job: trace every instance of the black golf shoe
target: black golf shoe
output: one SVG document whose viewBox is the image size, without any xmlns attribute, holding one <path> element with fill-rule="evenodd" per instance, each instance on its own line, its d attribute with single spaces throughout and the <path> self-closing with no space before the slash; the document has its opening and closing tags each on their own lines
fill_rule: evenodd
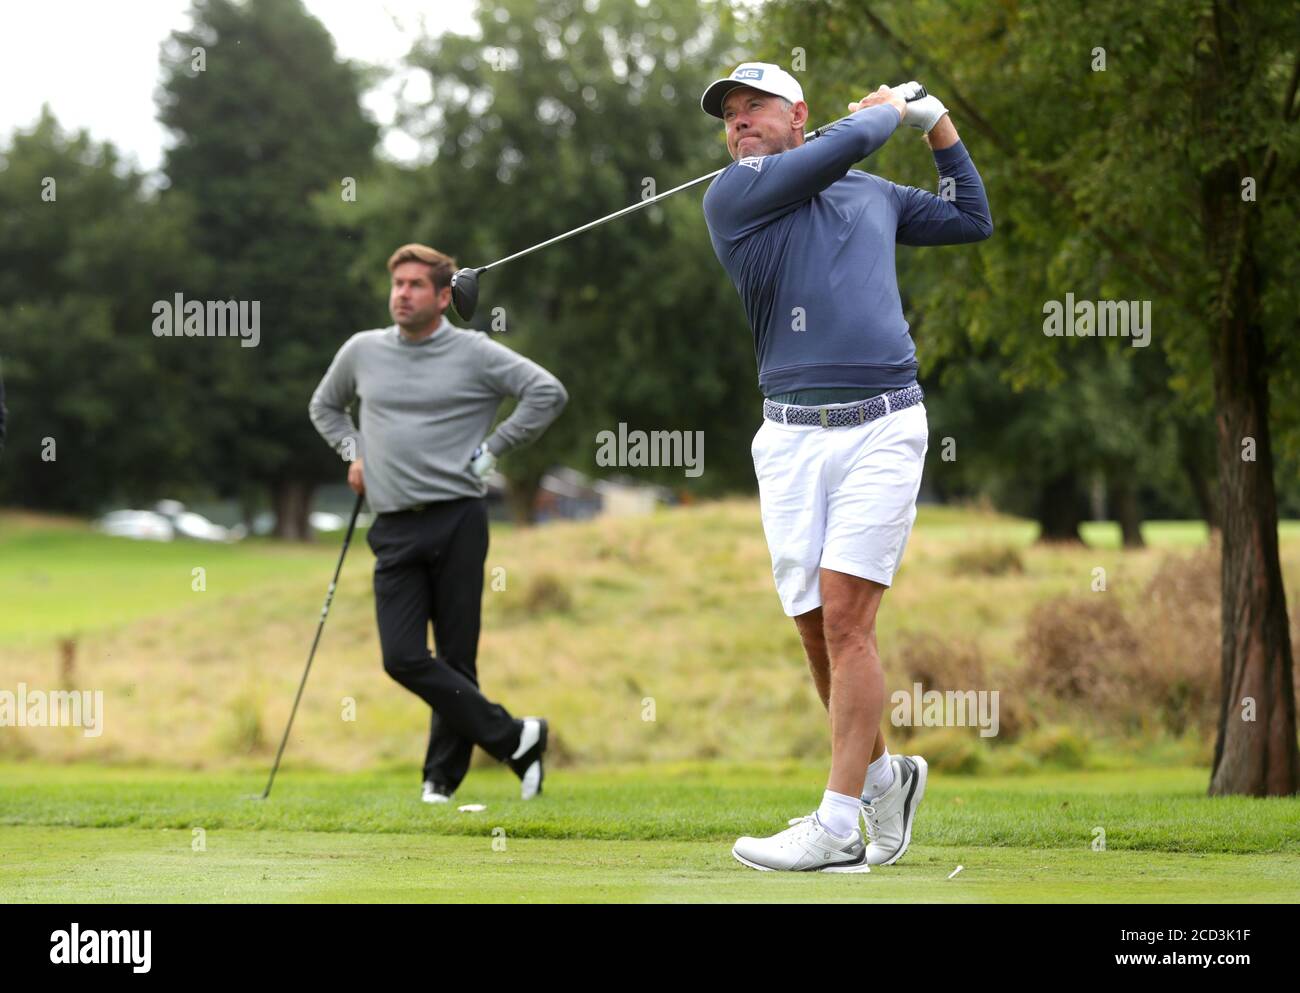
<svg viewBox="0 0 1300 993">
<path fill-rule="evenodd" d="M 426 803 L 450 803 L 454 791 L 446 785 L 430 781 L 423 782 L 422 801 Z"/>
<path fill-rule="evenodd" d="M 521 800 L 531 800 L 541 793 L 544 774 L 543 762 L 548 740 L 548 723 L 545 718 L 526 717 L 521 719 L 522 726 L 520 743 L 521 747 L 530 742 L 522 753 L 512 757 L 507 761 L 509 766 L 521 780 Z"/>
</svg>

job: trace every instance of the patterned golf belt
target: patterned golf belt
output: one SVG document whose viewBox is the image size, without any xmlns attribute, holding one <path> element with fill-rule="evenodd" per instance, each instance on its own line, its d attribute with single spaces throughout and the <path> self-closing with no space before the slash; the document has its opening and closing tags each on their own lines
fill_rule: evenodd
<svg viewBox="0 0 1300 993">
<path fill-rule="evenodd" d="M 924 396 L 920 385 L 914 385 L 854 403 L 834 406 L 808 407 L 784 404 L 765 399 L 763 406 L 763 415 L 766 419 L 790 425 L 819 425 L 823 427 L 855 426 L 884 416 L 890 413 L 922 402 Z"/>
</svg>

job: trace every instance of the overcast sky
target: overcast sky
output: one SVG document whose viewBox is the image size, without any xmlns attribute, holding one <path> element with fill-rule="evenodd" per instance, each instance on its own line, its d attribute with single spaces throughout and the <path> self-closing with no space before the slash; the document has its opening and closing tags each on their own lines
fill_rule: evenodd
<svg viewBox="0 0 1300 993">
<path fill-rule="evenodd" d="M 43 0 L 39 3 L 5 1 L 0 16 L 0 137 L 7 138 L 15 127 L 28 127 L 37 119 L 42 103 L 48 102 L 59 123 L 70 130 L 86 127 L 97 140 L 109 140 L 143 169 L 159 168 L 167 134 L 155 120 L 154 93 L 160 78 L 160 46 L 171 31 L 188 25 L 189 0 Z M 342 57 L 373 63 L 394 64 L 406 54 L 423 18 L 431 33 L 472 31 L 473 0 L 304 0 L 305 6 L 329 30 Z M 365 104 L 381 125 L 391 119 L 393 101 L 391 89 L 366 95 Z M 405 159 L 415 154 L 414 145 L 397 132 L 386 136 L 384 148 L 393 156 Z"/>
</svg>

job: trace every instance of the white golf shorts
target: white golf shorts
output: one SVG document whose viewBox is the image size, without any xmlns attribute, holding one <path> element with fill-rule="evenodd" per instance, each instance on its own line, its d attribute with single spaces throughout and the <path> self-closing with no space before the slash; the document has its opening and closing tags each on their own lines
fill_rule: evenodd
<svg viewBox="0 0 1300 993">
<path fill-rule="evenodd" d="M 928 419 L 923 402 L 859 425 L 827 428 L 816 425 L 789 425 L 765 419 L 755 436 L 751 448 L 759 488 L 763 526 L 771 555 L 776 588 L 786 615 L 797 616 L 821 606 L 819 567 L 845 573 L 890 586 L 898 569 L 916 516 L 916 504 L 928 443 Z"/>
</svg>

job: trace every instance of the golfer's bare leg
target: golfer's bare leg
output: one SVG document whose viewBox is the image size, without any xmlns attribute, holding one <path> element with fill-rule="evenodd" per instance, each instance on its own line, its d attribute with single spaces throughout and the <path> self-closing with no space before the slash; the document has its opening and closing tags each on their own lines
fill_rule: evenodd
<svg viewBox="0 0 1300 993">
<path fill-rule="evenodd" d="M 808 661 L 813 680 L 819 696 L 829 713 L 830 705 L 830 664 L 823 625 L 823 609 L 819 607 L 794 618 Z M 882 730 L 877 726 L 871 757 L 873 762 L 885 752 L 886 743 Z M 870 633 L 871 653 L 878 658 L 874 623 Z"/>
<path fill-rule="evenodd" d="M 878 583 L 822 568 L 820 574 L 824 633 L 830 674 L 829 710 L 832 734 L 832 765 L 827 789 L 844 795 L 857 796 L 862 789 L 880 727 L 884 701 L 884 679 L 873 635 L 876 615 L 886 587 Z"/>
</svg>

